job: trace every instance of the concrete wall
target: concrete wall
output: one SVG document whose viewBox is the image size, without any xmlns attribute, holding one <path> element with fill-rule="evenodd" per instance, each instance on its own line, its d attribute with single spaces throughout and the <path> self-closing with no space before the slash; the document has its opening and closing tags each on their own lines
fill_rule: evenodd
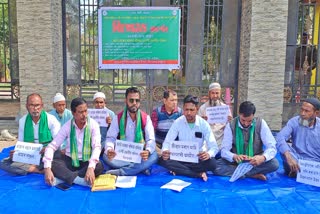
<svg viewBox="0 0 320 214">
<path fill-rule="evenodd" d="M 41 0 L 16 0 L 17 13 L 19 62 L 20 94 L 20 110 L 22 115 L 26 112 L 25 105 L 26 98 L 28 94 L 36 92 L 42 95 L 46 110 L 52 108 L 52 99 L 56 92 L 63 92 L 63 69 L 62 46 L 62 23 L 61 0 L 51 0 L 47 1 Z"/>
<path fill-rule="evenodd" d="M 256 105 L 257 109 L 256 115 L 265 119 L 272 130 L 277 130 L 281 129 L 282 121 L 283 99 L 283 90 L 286 52 L 287 16 L 288 12 L 288 0 L 244 0 L 242 4 L 241 38 L 239 71 L 239 104 L 246 100 L 250 100 Z"/>
</svg>

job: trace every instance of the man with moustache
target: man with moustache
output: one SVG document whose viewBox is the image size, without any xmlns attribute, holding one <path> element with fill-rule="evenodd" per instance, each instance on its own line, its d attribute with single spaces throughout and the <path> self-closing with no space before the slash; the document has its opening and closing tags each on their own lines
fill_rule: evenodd
<svg viewBox="0 0 320 214">
<path fill-rule="evenodd" d="M 33 93 L 27 96 L 26 106 L 28 113 L 22 117 L 19 121 L 18 141 L 22 142 L 26 142 L 39 144 L 43 144 L 43 149 L 39 152 L 43 155 L 45 148 L 52 140 L 57 134 L 60 128 L 60 124 L 57 120 L 53 115 L 49 114 L 43 110 L 43 105 L 42 98 L 38 93 Z M 25 175 L 29 173 L 43 173 L 43 167 L 42 160 L 39 166 L 31 164 L 21 163 L 12 161 L 13 155 L 15 151 L 11 149 L 9 158 L 3 159 L 0 163 L 0 168 L 13 174 L 20 175 Z"/>
<path fill-rule="evenodd" d="M 290 177 L 296 177 L 297 173 L 300 169 L 298 162 L 299 159 L 315 161 L 320 162 L 320 121 L 319 117 L 320 109 L 320 101 L 316 98 L 308 98 L 304 100 L 300 109 L 300 114 L 290 119 L 287 123 L 276 136 L 278 150 L 280 151 L 283 162 L 285 173 L 287 175 Z M 292 146 L 287 143 L 291 139 Z"/>
<path fill-rule="evenodd" d="M 215 174 L 223 176 L 231 176 L 237 167 L 237 165 L 243 162 L 249 162 L 253 167 L 250 171 L 245 174 L 244 177 L 249 177 L 263 180 L 267 180 L 266 174 L 276 171 L 279 167 L 279 163 L 275 157 L 277 152 L 275 139 L 265 120 L 255 116 L 256 109 L 254 104 L 249 101 L 242 102 L 239 107 L 239 116 L 235 118 L 229 123 L 227 125 L 224 131 L 224 137 L 222 143 L 221 156 L 222 158 L 217 161 L 217 167 Z"/>
<path fill-rule="evenodd" d="M 125 108 L 114 118 L 108 131 L 103 159 L 108 167 L 112 168 L 105 173 L 120 176 L 124 176 L 135 175 L 141 172 L 147 175 L 150 175 L 150 168 L 152 164 L 156 163 L 158 157 L 155 151 L 155 141 L 154 130 L 150 116 L 140 109 L 141 94 L 137 87 L 131 87 L 126 89 L 125 98 Z M 140 154 L 142 159 L 141 163 L 135 163 L 113 159 L 116 155 L 115 148 L 115 143 L 117 139 L 144 144 L 144 150 Z"/>
<path fill-rule="evenodd" d="M 226 104 L 221 101 L 221 87 L 219 83 L 215 82 L 214 82 L 209 85 L 209 89 L 208 94 L 209 100 L 203 104 L 201 106 L 198 111 L 198 115 L 207 120 L 208 118 L 206 114 L 206 109 L 210 107 L 219 106 L 225 106 Z M 221 149 L 221 144 L 223 137 L 224 129 L 226 125 L 226 123 L 213 123 L 215 124 L 210 124 L 210 126 L 217 142 L 219 149 Z M 232 121 L 232 115 L 229 109 L 228 116 L 228 121 Z M 221 155 L 218 152 L 219 156 Z"/>
<path fill-rule="evenodd" d="M 71 101 L 71 110 L 73 115 L 73 119 L 69 120 L 61 129 L 52 142 L 47 146 L 43 160 L 45 171 L 45 182 L 49 185 L 53 186 L 63 182 L 65 182 L 72 186 L 73 183 L 84 186 L 91 186 L 97 176 L 103 172 L 103 166 L 99 159 L 101 149 L 99 124 L 88 116 L 87 108 L 88 110 L 87 102 L 82 98 L 78 97 Z M 67 141 L 65 154 L 54 158 L 53 155 L 55 151 L 59 149 L 61 145 L 66 139 Z"/>
<path fill-rule="evenodd" d="M 183 116 L 182 116 L 175 120 L 168 132 L 163 144 L 162 151 L 162 155 L 159 159 L 159 164 L 168 169 L 174 175 L 183 175 L 196 178 L 200 178 L 204 181 L 207 181 L 208 178 L 206 172 L 215 170 L 216 166 L 215 156 L 219 150 L 213 134 L 209 125 L 204 119 L 197 115 L 198 98 L 191 95 L 187 95 L 183 101 Z M 199 144 L 200 151 L 199 151 L 198 155 L 199 163 L 191 163 L 182 161 L 172 160 L 170 158 L 170 144 L 178 137 L 178 141 L 194 142 Z"/>
</svg>

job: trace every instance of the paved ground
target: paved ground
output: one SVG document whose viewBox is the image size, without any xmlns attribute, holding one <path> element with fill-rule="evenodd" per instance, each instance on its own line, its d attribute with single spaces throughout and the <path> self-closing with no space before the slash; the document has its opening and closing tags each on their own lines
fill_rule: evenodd
<svg viewBox="0 0 320 214">
<path fill-rule="evenodd" d="M 13 119 L 18 115 L 20 103 L 15 101 L 14 102 L 6 101 L 0 101 L 0 131 L 4 129 L 8 129 L 11 135 L 17 136 L 18 128 L 18 123 Z M 11 147 L 9 146 L 15 145 L 16 141 L 17 140 L 4 141 L 0 136 L 0 150 L 1 152 L 3 148 Z"/>
</svg>

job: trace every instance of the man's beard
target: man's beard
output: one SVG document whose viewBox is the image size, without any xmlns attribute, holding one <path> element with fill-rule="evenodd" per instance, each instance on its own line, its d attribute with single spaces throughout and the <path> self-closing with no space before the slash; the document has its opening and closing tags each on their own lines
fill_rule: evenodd
<svg viewBox="0 0 320 214">
<path fill-rule="evenodd" d="M 220 103 L 219 102 L 218 100 L 215 101 L 211 99 L 209 99 L 209 105 L 212 106 L 216 106 Z"/>
<path fill-rule="evenodd" d="M 127 105 L 127 110 L 131 113 L 136 113 L 137 112 L 139 108 L 137 106 L 133 106 L 129 107 Z"/>
<path fill-rule="evenodd" d="M 312 117 L 308 119 L 304 119 L 300 117 L 299 120 L 299 124 L 306 127 L 309 127 L 314 120 L 316 118 L 312 118 Z"/>
</svg>

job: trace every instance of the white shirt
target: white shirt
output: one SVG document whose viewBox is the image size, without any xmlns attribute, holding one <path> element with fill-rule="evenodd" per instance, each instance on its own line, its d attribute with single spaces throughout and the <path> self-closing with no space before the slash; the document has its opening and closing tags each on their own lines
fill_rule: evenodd
<svg viewBox="0 0 320 214">
<path fill-rule="evenodd" d="M 206 120 L 197 115 L 196 114 L 196 119 L 193 128 L 190 128 L 185 116 L 183 115 L 175 120 L 168 132 L 166 137 L 163 143 L 162 151 L 170 150 L 170 143 L 175 140 L 178 135 L 179 141 L 183 141 L 198 142 L 201 149 L 201 151 L 207 151 L 211 158 L 214 157 L 218 153 L 219 149 L 216 142 L 215 138 L 209 124 Z M 196 132 L 201 133 L 202 137 L 196 137 Z"/>
<path fill-rule="evenodd" d="M 46 112 L 48 124 L 48 128 L 50 129 L 52 137 L 53 138 L 55 137 L 60 129 L 60 124 L 58 120 L 53 115 L 49 114 Z M 27 115 L 26 113 L 19 121 L 19 126 L 18 137 L 18 141 L 24 142 L 24 129 Z M 39 129 L 39 125 L 41 118 L 40 119 L 37 123 L 35 123 L 32 120 L 34 132 L 34 143 L 39 143 L 39 135 L 38 133 Z"/>
<path fill-rule="evenodd" d="M 114 148 L 115 143 L 119 133 L 119 127 L 118 118 L 116 115 L 112 121 L 109 129 L 107 133 L 107 135 L 105 147 L 105 151 L 107 151 Z M 147 149 L 150 153 L 150 154 L 154 152 L 155 150 L 155 142 L 154 127 L 153 127 L 151 119 L 149 115 L 147 115 L 147 119 L 146 124 L 144 129 L 145 135 L 146 151 Z M 126 134 L 125 138 L 127 138 L 125 140 L 130 142 L 134 142 L 135 136 L 136 125 L 135 121 L 133 121 L 129 115 L 128 111 L 127 113 L 127 117 L 125 133 Z"/>
<path fill-rule="evenodd" d="M 265 148 L 263 155 L 265 156 L 266 160 L 267 161 L 268 161 L 275 157 L 276 153 L 277 153 L 276 146 L 276 141 L 269 128 L 265 120 L 261 119 L 261 126 L 260 137 Z M 222 142 L 221 157 L 229 161 L 230 162 L 234 162 L 233 157 L 233 156 L 237 154 L 231 152 L 233 140 L 233 134 L 230 125 L 230 123 L 228 123 L 224 130 L 224 137 Z M 244 128 L 243 127 L 239 121 L 239 126 L 242 130 Z"/>
</svg>

